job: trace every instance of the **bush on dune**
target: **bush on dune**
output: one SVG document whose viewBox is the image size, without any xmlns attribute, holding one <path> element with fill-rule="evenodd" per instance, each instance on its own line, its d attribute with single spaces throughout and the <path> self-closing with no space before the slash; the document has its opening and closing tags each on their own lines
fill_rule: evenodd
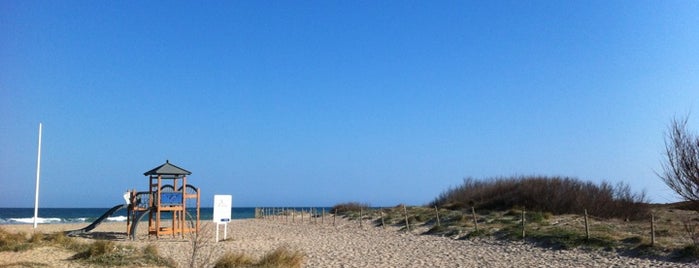
<svg viewBox="0 0 699 268">
<path fill-rule="evenodd" d="M 365 203 L 355 202 L 345 202 L 347 203 L 342 203 L 334 205 L 331 210 L 330 213 L 337 214 L 341 214 L 351 212 L 359 212 L 360 210 L 367 211 L 369 207 L 369 205 Z"/>
<path fill-rule="evenodd" d="M 513 207 L 524 207 L 528 210 L 550 212 L 556 214 L 580 214 L 586 209 L 589 213 L 598 217 L 607 218 L 638 219 L 647 217 L 649 209 L 645 193 L 633 193 L 627 184 L 619 183 L 615 187 L 605 181 L 598 185 L 591 182 L 584 182 L 577 179 L 565 177 L 543 177 L 532 176 L 526 177 L 497 178 L 486 180 L 479 180 L 467 177 L 461 185 L 448 189 L 441 194 L 429 205 L 455 209 L 459 209 L 473 206 L 477 209 L 484 210 L 506 210 Z"/>
</svg>

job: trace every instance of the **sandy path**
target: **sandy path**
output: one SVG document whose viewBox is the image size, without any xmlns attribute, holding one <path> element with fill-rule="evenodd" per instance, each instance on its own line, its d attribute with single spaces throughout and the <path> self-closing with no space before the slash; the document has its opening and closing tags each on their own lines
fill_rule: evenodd
<svg viewBox="0 0 699 268">
<path fill-rule="evenodd" d="M 207 237 L 201 248 L 199 264 L 211 263 L 225 252 L 242 252 L 258 257 L 279 247 L 284 246 L 304 252 L 306 256 L 305 267 L 513 267 L 517 266 L 526 267 L 699 267 L 699 263 L 677 263 L 660 260 L 644 259 L 621 256 L 613 252 L 574 250 L 550 250 L 515 241 L 501 241 L 489 239 L 467 240 L 458 240 L 426 235 L 419 235 L 403 232 L 394 227 L 385 229 L 372 227 L 365 225 L 362 229 L 354 222 L 339 220 L 335 227 L 329 220 L 325 224 L 295 223 L 282 220 L 235 220 L 228 225 L 229 240 L 217 243 L 212 242 L 214 225 L 206 223 L 202 235 Z M 175 259 L 181 267 L 187 267 L 191 256 L 192 240 L 179 238 L 146 238 L 144 231 L 140 230 L 140 239 L 135 242 L 127 240 L 124 235 L 125 223 L 106 223 L 93 231 L 95 236 L 119 234 L 114 239 L 121 243 L 140 246 L 150 243 L 156 244 L 161 254 Z M 64 260 L 70 253 L 40 249 L 36 249 L 25 253 L 19 253 L 22 260 L 46 260 L 52 267 L 62 267 L 68 265 Z M 45 225 L 40 228 L 42 232 L 47 232 L 71 229 L 82 226 L 68 225 Z M 22 231 L 31 230 L 30 226 L 2 226 L 7 230 Z M 19 257 L 0 252 L 0 265 L 8 263 L 6 258 L 18 259 Z"/>
</svg>

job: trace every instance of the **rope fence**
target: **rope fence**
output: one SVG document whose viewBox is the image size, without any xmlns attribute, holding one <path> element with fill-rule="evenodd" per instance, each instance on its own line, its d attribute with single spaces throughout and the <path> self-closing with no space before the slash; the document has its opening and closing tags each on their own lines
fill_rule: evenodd
<svg viewBox="0 0 699 268">
<path fill-rule="evenodd" d="M 688 243 L 699 242 L 699 221 L 689 218 L 685 221 L 674 218 L 664 218 L 654 214 L 649 214 L 646 221 L 633 221 L 595 217 L 586 209 L 579 215 L 569 215 L 552 217 L 546 213 L 528 211 L 524 208 L 511 210 L 501 215 L 479 215 L 474 207 L 458 211 L 443 209 L 437 207 L 429 208 L 420 207 L 408 209 L 404 204 L 391 208 L 373 208 L 345 213 L 341 218 L 356 223 L 357 228 L 364 228 L 368 226 L 380 227 L 384 229 L 388 226 L 398 227 L 405 232 L 419 234 L 427 231 L 415 231 L 425 229 L 429 230 L 446 228 L 450 226 L 458 225 L 461 229 L 456 235 L 466 235 L 471 232 L 486 234 L 505 225 L 511 228 L 519 228 L 518 233 L 523 240 L 543 229 L 559 228 L 569 230 L 580 235 L 586 240 L 597 239 L 607 239 L 613 236 L 618 240 L 642 242 L 651 246 L 655 246 L 660 242 L 665 245 L 672 244 L 671 240 L 677 241 L 678 236 Z M 268 208 L 255 208 L 255 219 L 266 220 L 294 224 L 338 225 L 338 213 L 333 213 L 325 208 Z"/>
</svg>

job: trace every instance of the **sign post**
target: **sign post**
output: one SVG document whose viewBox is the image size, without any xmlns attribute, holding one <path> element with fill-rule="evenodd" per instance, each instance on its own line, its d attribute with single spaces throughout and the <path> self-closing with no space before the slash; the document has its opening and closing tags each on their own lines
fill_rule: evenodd
<svg viewBox="0 0 699 268">
<path fill-rule="evenodd" d="M 224 240 L 227 239 L 227 225 L 231 218 L 232 199 L 232 195 L 214 195 L 214 205 L 213 220 L 216 225 L 216 242 L 220 241 L 219 240 L 219 225 L 224 224 Z"/>
</svg>

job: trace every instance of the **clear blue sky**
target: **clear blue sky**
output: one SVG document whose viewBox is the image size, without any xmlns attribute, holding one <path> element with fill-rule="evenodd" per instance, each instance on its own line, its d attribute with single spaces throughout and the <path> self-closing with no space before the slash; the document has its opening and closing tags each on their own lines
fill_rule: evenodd
<svg viewBox="0 0 699 268">
<path fill-rule="evenodd" d="M 691 113 L 690 128 L 699 131 L 699 1 L 221 1 L 2 1 L 0 6 L 0 207 L 33 207 L 38 124 L 43 121 L 41 207 L 106 207 L 122 202 L 121 194 L 128 189 L 147 190 L 145 172 L 167 160 L 193 172 L 189 181 L 203 190 L 203 205 L 211 204 L 213 194 L 233 194 L 234 206 L 327 206 L 346 201 L 362 201 L 371 205 L 426 204 L 448 187 L 460 184 L 465 177 L 484 178 L 515 175 L 569 176 L 596 182 L 628 182 L 636 192 L 645 189 L 653 202 L 670 202 L 678 199 L 656 176 L 662 157 L 664 133 L 672 117 Z"/>
</svg>

